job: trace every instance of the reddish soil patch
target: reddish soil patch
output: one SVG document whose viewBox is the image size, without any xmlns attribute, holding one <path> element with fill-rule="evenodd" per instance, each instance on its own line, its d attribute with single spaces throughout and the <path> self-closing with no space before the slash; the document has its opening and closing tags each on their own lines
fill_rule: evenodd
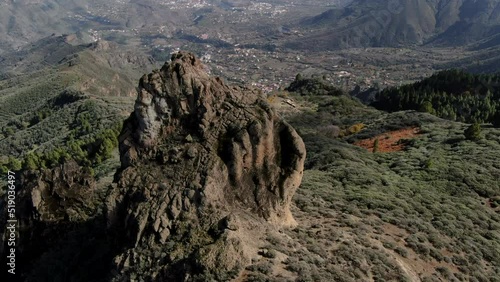
<svg viewBox="0 0 500 282">
<path fill-rule="evenodd" d="M 378 152 L 396 152 L 404 150 L 407 144 L 403 141 L 412 139 L 420 135 L 420 128 L 416 127 L 398 130 L 386 132 L 375 137 L 368 139 L 361 140 L 353 144 L 357 146 L 362 147 L 372 152 L 373 152 L 375 142 L 378 138 Z"/>
</svg>

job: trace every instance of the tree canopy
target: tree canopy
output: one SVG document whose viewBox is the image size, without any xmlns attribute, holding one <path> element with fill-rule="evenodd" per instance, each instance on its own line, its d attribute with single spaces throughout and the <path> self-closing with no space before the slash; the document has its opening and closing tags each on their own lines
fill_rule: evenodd
<svg viewBox="0 0 500 282">
<path fill-rule="evenodd" d="M 371 104 L 378 109 L 387 111 L 414 110 L 431 113 L 442 118 L 458 121 L 472 123 L 478 123 L 491 122 L 496 126 L 500 127 L 500 74 L 473 74 L 460 70 L 445 70 L 437 73 L 428 78 L 412 84 L 384 89 L 377 94 L 377 101 Z"/>
</svg>

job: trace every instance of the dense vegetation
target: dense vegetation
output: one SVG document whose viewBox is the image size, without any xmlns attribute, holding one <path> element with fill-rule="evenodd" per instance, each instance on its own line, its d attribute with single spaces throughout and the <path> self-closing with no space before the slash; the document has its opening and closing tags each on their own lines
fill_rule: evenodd
<svg viewBox="0 0 500 282">
<path fill-rule="evenodd" d="M 28 147 L 15 145 L 19 140 L 13 135 L 4 143 L 13 148 L 20 148 L 21 152 L 17 158 L 12 155 L 8 158 L 0 159 L 0 171 L 27 169 L 32 170 L 43 168 L 51 168 L 72 159 L 82 166 L 91 168 L 99 165 L 102 161 L 111 157 L 113 151 L 118 145 L 117 138 L 121 129 L 121 120 L 106 120 L 104 115 L 108 113 L 106 108 L 94 101 L 89 99 L 82 93 L 70 91 L 65 91 L 49 101 L 46 105 L 31 113 L 13 121 L 7 125 L 14 125 L 15 131 L 30 131 L 36 135 L 37 127 L 54 126 L 55 132 L 48 133 L 49 138 L 46 140 L 39 135 L 31 139 L 26 139 Z M 31 150 L 27 148 L 34 145 L 43 149 Z M 67 118 L 66 120 L 59 120 L 60 116 Z M 7 126 L 3 131 L 7 130 L 13 128 Z M 68 113 L 74 114 L 72 119 Z M 52 121 L 47 120 L 52 117 Z M 51 136 L 52 134 L 60 136 Z"/>
<path fill-rule="evenodd" d="M 78 53 L 68 55 L 68 52 L 52 56 L 66 58 L 59 62 L 47 63 L 28 58 L 20 63 L 20 69 L 33 67 L 34 71 L 4 77 L 0 82 L 0 173 L 9 170 L 51 168 L 72 159 L 80 165 L 101 172 L 101 163 L 112 156 L 117 147 L 117 137 L 121 129 L 122 121 L 132 108 L 133 98 L 128 96 L 134 91 L 134 84 L 127 74 L 134 74 L 135 70 L 123 66 L 120 73 L 109 67 L 109 60 L 119 60 L 121 59 L 108 54 L 98 54 L 94 51 L 77 49 Z"/>
<path fill-rule="evenodd" d="M 7 170 L 15 171 L 19 206 L 24 206 L 25 197 L 31 195 L 32 188 L 40 185 L 38 181 L 46 175 L 49 179 L 43 188 L 51 197 L 42 196 L 46 201 L 56 200 L 47 204 L 54 208 L 59 200 L 63 199 L 64 220 L 38 221 L 30 232 L 23 229 L 18 230 L 21 235 L 19 244 L 26 250 L 19 257 L 20 280 L 33 280 L 68 281 L 67 274 L 76 271 L 79 281 L 103 281 L 108 277 L 95 274 L 104 272 L 109 265 L 102 260 L 110 255 L 112 242 L 106 241 L 103 207 L 108 185 L 113 181 L 113 176 L 120 164 L 117 150 L 118 138 L 124 120 L 133 109 L 136 78 L 146 71 L 135 57 L 124 56 L 123 53 L 89 48 L 75 54 L 60 54 L 59 49 L 48 46 L 43 60 L 39 58 L 44 52 L 30 54 L 15 62 L 15 66 L 3 63 L 0 77 L 0 173 L 6 175 Z M 0 184 L 0 206 L 5 206 L 7 181 Z M 5 222 L 5 212 L 0 218 L 0 222 Z M 56 181 L 71 183 L 68 187 Z M 31 234 L 41 240 L 30 240 Z M 99 269 L 89 274 L 87 269 Z"/>
<path fill-rule="evenodd" d="M 438 73 L 428 78 L 413 84 L 392 88 L 385 89 L 378 94 L 377 101 L 372 105 L 379 109 L 392 112 L 403 110 L 416 110 L 433 114 L 446 119 L 470 123 L 492 123 L 496 126 L 500 126 L 500 74 L 472 74 L 459 70 L 446 70 Z"/>
<path fill-rule="evenodd" d="M 343 91 L 333 86 L 323 77 L 315 76 L 309 77 L 305 77 L 298 73 L 295 79 L 286 90 L 291 92 L 295 92 L 301 95 L 342 95 Z"/>
<path fill-rule="evenodd" d="M 292 211 L 300 226 L 288 232 L 289 238 L 269 235 L 268 252 L 274 255 L 247 268 L 252 281 L 274 281 L 276 268 L 283 267 L 283 277 L 298 276 L 299 281 L 500 281 L 500 216 L 500 187 L 498 183 L 500 172 L 497 157 L 500 153 L 500 130 L 493 128 L 480 128 L 478 124 L 466 125 L 437 118 L 427 113 L 408 111 L 389 113 L 377 111 L 345 96 L 300 96 L 292 94 L 292 99 L 308 108 L 287 118 L 304 139 L 307 149 L 306 169 L 302 184 L 294 198 L 296 208 Z M 389 153 L 371 152 L 350 144 L 357 140 L 375 137 L 381 134 L 416 125 L 422 134 L 408 141 L 405 150 Z M 361 130 L 345 136 L 331 134 L 332 126 L 345 129 L 358 124 L 365 125 Z M 282 264 L 278 263 L 281 252 L 288 257 Z M 279 277 L 276 281 L 290 281 Z"/>
</svg>

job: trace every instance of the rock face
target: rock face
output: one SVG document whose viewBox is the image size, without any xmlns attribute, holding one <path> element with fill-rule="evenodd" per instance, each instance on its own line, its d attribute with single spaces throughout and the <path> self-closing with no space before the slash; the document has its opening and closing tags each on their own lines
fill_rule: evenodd
<svg viewBox="0 0 500 282">
<path fill-rule="evenodd" d="M 126 120 L 120 139 L 121 170 L 116 174 L 116 185 L 107 198 L 107 217 L 109 229 L 124 235 L 124 242 L 131 242 L 115 259 L 116 281 L 135 274 L 143 278 L 168 281 L 184 281 L 214 279 L 225 280 L 235 276 L 250 259 L 252 239 L 247 237 L 258 224 L 270 224 L 276 226 L 294 226 L 295 222 L 289 210 L 292 197 L 301 182 L 305 157 L 305 145 L 293 128 L 277 116 L 258 91 L 226 85 L 220 78 L 209 77 L 200 61 L 192 53 L 180 52 L 172 56 L 172 61 L 161 68 L 141 78 L 134 113 Z"/>
<path fill-rule="evenodd" d="M 96 217 L 105 198 L 99 190 L 94 177 L 88 168 L 81 168 L 73 159 L 52 169 L 26 170 L 19 174 L 16 184 L 17 192 L 15 204 L 18 236 L 16 243 L 16 274 L 21 274 L 13 280 L 20 281 L 39 281 L 43 280 L 58 281 L 69 281 L 71 276 L 58 271 L 56 265 L 71 270 L 73 277 L 83 277 L 89 281 L 95 281 L 96 277 L 85 277 L 85 269 L 95 267 L 89 260 L 91 256 L 81 256 L 82 252 L 90 247 L 96 245 L 97 237 L 100 241 L 105 241 L 104 236 L 103 220 Z M 10 247 L 6 245 L 7 234 L 5 230 L 0 236 L 0 247 L 1 263 L 6 263 L 5 258 Z M 7 226 L 6 212 L 0 216 L 0 226 Z M 1 199 L 0 206 L 7 206 Z M 73 263 L 77 261 L 78 268 Z M 106 273 L 103 269 L 99 273 Z"/>
<path fill-rule="evenodd" d="M 26 215 L 31 214 L 35 220 L 38 220 L 46 223 L 64 221 L 83 220 L 91 216 L 91 212 L 92 203 L 95 202 L 95 193 L 96 185 L 95 180 L 88 170 L 81 167 L 74 161 L 69 161 L 51 170 L 46 169 L 38 172 L 26 172 L 23 176 L 23 183 L 27 184 L 20 192 L 18 196 L 25 202 L 20 205 L 23 209 L 20 214 Z M 30 218 L 26 216 L 23 218 Z"/>
</svg>

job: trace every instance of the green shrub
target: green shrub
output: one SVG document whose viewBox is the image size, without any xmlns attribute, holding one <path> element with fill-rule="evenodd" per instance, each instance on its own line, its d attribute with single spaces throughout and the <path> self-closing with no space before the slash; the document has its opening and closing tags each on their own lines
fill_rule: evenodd
<svg viewBox="0 0 500 282">
<path fill-rule="evenodd" d="M 407 258 L 409 254 L 407 249 L 401 247 L 397 247 L 393 250 L 400 255 L 405 258 Z"/>
<path fill-rule="evenodd" d="M 467 140 L 477 141 L 481 139 L 481 125 L 477 123 L 475 123 L 470 126 L 464 131 L 464 134 Z"/>
</svg>

